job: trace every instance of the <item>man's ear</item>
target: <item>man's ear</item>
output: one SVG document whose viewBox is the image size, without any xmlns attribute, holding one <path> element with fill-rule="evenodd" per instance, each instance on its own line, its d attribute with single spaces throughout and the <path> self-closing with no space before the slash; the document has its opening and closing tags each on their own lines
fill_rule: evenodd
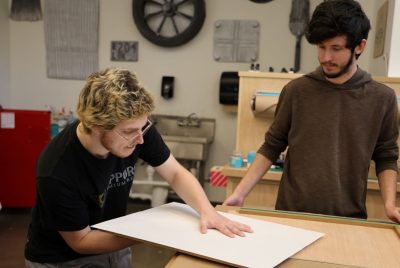
<svg viewBox="0 0 400 268">
<path fill-rule="evenodd" d="M 91 132 L 96 135 L 97 135 L 97 136 L 102 134 L 102 132 L 103 134 L 105 130 L 104 129 L 100 127 L 95 126 L 91 128 Z"/>
<path fill-rule="evenodd" d="M 362 54 L 362 53 L 364 50 L 366 46 L 367 42 L 367 40 L 366 39 L 362 39 L 360 43 L 355 47 L 355 51 L 354 49 L 355 54 Z"/>
</svg>

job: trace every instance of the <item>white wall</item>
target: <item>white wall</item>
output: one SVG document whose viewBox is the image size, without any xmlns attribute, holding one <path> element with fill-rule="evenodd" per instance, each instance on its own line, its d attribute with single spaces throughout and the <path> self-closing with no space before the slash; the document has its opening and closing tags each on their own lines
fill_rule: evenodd
<svg viewBox="0 0 400 268">
<path fill-rule="evenodd" d="M 0 1 L 0 106 L 3 105 L 3 106 L 9 103 L 9 95 L 10 85 L 9 81 L 10 73 L 9 42 L 9 31 L 8 8 L 8 1 Z"/>
<path fill-rule="evenodd" d="M 225 165 L 235 145 L 236 133 L 236 115 L 224 112 L 218 101 L 219 79 L 222 71 L 240 71 L 248 69 L 249 63 L 220 63 L 213 60 L 213 25 L 216 20 L 225 19 L 258 20 L 261 26 L 259 63 L 264 72 L 270 65 L 278 72 L 283 67 L 288 69 L 294 64 L 295 37 L 289 31 L 290 0 L 278 0 L 265 4 L 259 4 L 246 0 L 207 0 L 206 20 L 200 32 L 190 43 L 174 48 L 165 48 L 154 45 L 142 37 L 135 25 L 131 13 L 131 0 L 100 0 L 99 55 L 100 69 L 115 66 L 122 66 L 136 72 L 142 81 L 156 97 L 156 113 L 186 115 L 195 112 L 201 117 L 209 117 L 217 119 L 216 136 L 209 155 L 206 170 L 215 165 Z M 0 54 L 1 102 L 5 107 L 27 109 L 45 109 L 46 105 L 51 105 L 57 108 L 75 109 L 77 98 L 84 81 L 48 79 L 46 73 L 44 33 L 43 21 L 33 22 L 17 22 L 8 19 L 7 1 L 0 0 L 0 29 L 1 33 Z M 139 41 L 139 61 L 126 63 L 110 61 L 110 44 L 112 40 L 125 41 Z M 300 72 L 305 73 L 313 70 L 317 65 L 315 48 L 302 39 L 302 59 Z M 160 85 L 162 75 L 175 75 L 175 97 L 170 100 L 165 100 L 160 97 Z M 210 199 L 218 201 L 224 198 L 224 189 L 210 187 L 206 189 Z M 364 69 L 369 70 L 370 55 L 374 47 L 370 45 L 360 59 L 360 64 Z M 363 0 L 362 4 L 367 14 L 375 14 L 374 0 Z M 311 0 L 311 10 L 323 0 Z M 3 36 L 9 40 L 9 48 Z M 374 38 L 371 31 L 370 40 Z"/>
<path fill-rule="evenodd" d="M 390 48 L 389 53 L 390 57 L 388 60 L 388 71 L 387 75 L 391 77 L 400 77 L 400 49 L 399 51 L 400 43 L 400 27 L 392 27 L 390 33 Z M 399 1 L 392 0 L 392 6 L 393 17 L 391 26 L 398 25 L 396 26 L 400 25 L 400 5 Z"/>
<path fill-rule="evenodd" d="M 371 50 L 373 51 L 374 47 L 374 43 L 376 27 L 375 21 L 377 20 L 378 11 L 385 2 L 388 2 L 388 14 L 387 18 L 385 42 L 384 50 L 383 55 L 376 58 L 373 57 L 373 53 L 371 51 L 369 67 L 370 66 L 369 70 L 373 75 L 377 76 L 400 77 L 400 52 L 398 48 L 400 47 L 400 27 L 397 26 L 400 25 L 400 5 L 399 1 L 393 0 L 377 0 L 373 2 L 374 7 L 372 10 L 370 18 L 374 19 L 372 27 L 372 31 L 369 40 L 369 45 Z"/>
<path fill-rule="evenodd" d="M 385 2 L 388 1 L 388 13 L 386 29 L 385 42 L 383 54 L 381 56 L 374 58 L 373 55 L 375 35 L 374 36 L 370 36 L 369 41 L 369 45 L 372 50 L 371 56 L 370 67 L 370 72 L 378 76 L 388 76 L 388 68 L 391 43 L 391 33 L 394 28 L 393 26 L 394 10 L 394 6 L 395 0 L 375 0 L 374 7 L 375 11 L 373 12 L 371 17 L 377 22 L 378 11 Z M 375 34 L 376 30 L 376 24 L 374 23 L 371 31 Z"/>
</svg>

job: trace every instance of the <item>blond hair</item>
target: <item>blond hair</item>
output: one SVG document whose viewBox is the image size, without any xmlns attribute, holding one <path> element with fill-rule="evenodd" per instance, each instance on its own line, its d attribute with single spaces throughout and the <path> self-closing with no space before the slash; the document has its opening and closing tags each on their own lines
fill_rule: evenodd
<svg viewBox="0 0 400 268">
<path fill-rule="evenodd" d="M 136 76 L 128 70 L 120 68 L 110 68 L 103 71 L 93 73 L 87 78 L 86 83 L 81 92 L 79 97 L 79 101 L 77 107 L 77 113 L 78 117 L 82 123 L 85 131 L 90 133 L 90 129 L 94 127 L 99 127 L 108 130 L 112 130 L 120 121 L 143 116 L 149 116 L 154 109 L 154 101 L 149 92 L 141 86 Z"/>
</svg>

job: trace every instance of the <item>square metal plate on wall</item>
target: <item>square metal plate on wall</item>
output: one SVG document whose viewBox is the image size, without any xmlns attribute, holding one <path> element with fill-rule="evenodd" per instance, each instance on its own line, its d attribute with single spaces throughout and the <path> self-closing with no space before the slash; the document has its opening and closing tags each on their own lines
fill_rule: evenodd
<svg viewBox="0 0 400 268">
<path fill-rule="evenodd" d="M 223 62 L 254 62 L 258 59 L 259 43 L 260 25 L 258 21 L 254 20 L 217 20 L 214 25 L 214 54 L 213 56 L 216 61 Z"/>
<path fill-rule="evenodd" d="M 138 61 L 138 42 L 134 41 L 112 41 L 111 44 L 111 61 Z"/>
</svg>

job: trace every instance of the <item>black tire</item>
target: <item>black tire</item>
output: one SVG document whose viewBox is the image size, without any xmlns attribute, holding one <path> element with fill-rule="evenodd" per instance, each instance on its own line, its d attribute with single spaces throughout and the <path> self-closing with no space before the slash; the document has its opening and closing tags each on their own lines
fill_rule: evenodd
<svg viewBox="0 0 400 268">
<path fill-rule="evenodd" d="M 249 0 L 256 3 L 267 3 L 273 0 Z"/>
<path fill-rule="evenodd" d="M 182 45 L 193 39 L 198 33 L 202 27 L 205 19 L 205 0 L 132 0 L 132 12 L 134 21 L 139 31 L 146 39 L 155 44 L 164 47 L 173 47 Z M 173 31 L 169 33 L 165 33 L 165 27 L 172 27 Z M 155 12 L 149 12 L 152 8 Z M 191 11 L 191 13 L 187 15 L 187 11 Z M 155 20 L 161 20 L 160 22 Z"/>
</svg>

